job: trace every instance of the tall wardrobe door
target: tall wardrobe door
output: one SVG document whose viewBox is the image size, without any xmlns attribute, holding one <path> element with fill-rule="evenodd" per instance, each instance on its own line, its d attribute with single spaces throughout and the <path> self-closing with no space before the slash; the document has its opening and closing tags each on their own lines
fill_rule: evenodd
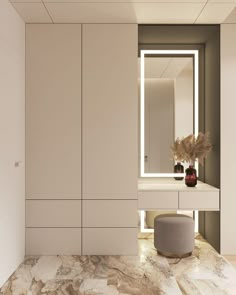
<svg viewBox="0 0 236 295">
<path fill-rule="evenodd" d="M 27 25 L 26 34 L 26 108 L 26 199 L 76 199 L 81 198 L 81 25 Z"/>
<path fill-rule="evenodd" d="M 81 254 L 81 118 L 81 25 L 66 25 L 35 24 L 26 26 L 26 153 L 26 254 L 32 255 Z"/>
<path fill-rule="evenodd" d="M 82 208 L 83 212 L 82 225 L 82 254 L 87 255 L 128 255 L 137 254 L 137 193 L 138 155 L 137 150 L 138 146 L 137 129 L 138 125 L 137 68 L 137 26 L 132 24 L 89 24 L 82 26 L 82 144 L 82 169 L 83 173 L 82 182 Z"/>
<path fill-rule="evenodd" d="M 137 77 L 137 25 L 129 24 L 87 24 L 82 26 L 82 48 L 83 66 L 82 89 L 83 127 L 83 199 L 137 199 L 137 191 L 138 155 L 137 151 L 138 145 L 137 130 L 138 124 L 137 120 L 138 116 Z"/>
</svg>

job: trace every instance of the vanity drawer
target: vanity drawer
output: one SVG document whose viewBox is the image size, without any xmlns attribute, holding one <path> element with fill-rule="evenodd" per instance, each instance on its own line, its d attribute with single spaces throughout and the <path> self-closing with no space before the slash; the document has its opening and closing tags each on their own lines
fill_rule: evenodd
<svg viewBox="0 0 236 295">
<path fill-rule="evenodd" d="M 179 209 L 190 209 L 203 210 L 208 209 L 215 210 L 219 210 L 219 192 L 217 191 L 203 192 L 205 191 L 201 191 L 197 192 L 179 192 Z"/>
<path fill-rule="evenodd" d="M 148 209 L 152 210 L 159 209 L 178 209 L 178 192 L 176 191 L 151 191 L 147 192 L 143 191 L 140 191 L 138 197 L 138 208 L 141 209 Z"/>
</svg>

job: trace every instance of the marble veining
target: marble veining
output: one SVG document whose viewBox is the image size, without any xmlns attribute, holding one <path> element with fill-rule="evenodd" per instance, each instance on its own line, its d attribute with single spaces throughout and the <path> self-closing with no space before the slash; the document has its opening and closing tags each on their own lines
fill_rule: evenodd
<svg viewBox="0 0 236 295">
<path fill-rule="evenodd" d="M 38 295 L 42 294 L 55 295 L 149 295 L 157 295 L 161 294 L 174 295 L 182 294 L 199 295 L 211 295 L 236 294 L 236 271 L 234 267 L 230 265 L 226 259 L 220 255 L 204 240 L 199 235 L 195 240 L 195 248 L 192 256 L 182 259 L 171 259 L 163 257 L 157 254 L 153 244 L 153 235 L 147 235 L 147 238 L 139 239 L 139 256 L 34 256 L 26 257 L 24 261 L 4 285 L 0 290 L 0 295 Z"/>
</svg>

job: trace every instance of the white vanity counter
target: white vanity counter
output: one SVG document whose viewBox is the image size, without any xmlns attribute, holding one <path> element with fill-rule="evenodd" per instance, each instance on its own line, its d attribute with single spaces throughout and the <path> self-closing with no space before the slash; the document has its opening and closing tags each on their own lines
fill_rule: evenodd
<svg viewBox="0 0 236 295">
<path fill-rule="evenodd" d="M 220 190 L 216 188 L 200 181 L 198 181 L 196 186 L 194 187 L 187 187 L 185 184 L 184 180 L 176 180 L 169 178 L 160 178 L 155 180 L 151 179 L 139 179 L 138 184 L 138 191 L 189 191 L 218 191 Z"/>
<path fill-rule="evenodd" d="M 219 210 L 219 189 L 202 182 L 198 181 L 197 186 L 195 187 L 187 187 L 184 182 L 184 180 L 180 181 L 169 178 L 161 178 L 159 179 L 139 179 L 138 186 L 138 205 L 139 209 L 146 210 L 161 210 L 159 209 L 168 210 L 196 210 L 211 211 L 215 211 Z"/>
</svg>

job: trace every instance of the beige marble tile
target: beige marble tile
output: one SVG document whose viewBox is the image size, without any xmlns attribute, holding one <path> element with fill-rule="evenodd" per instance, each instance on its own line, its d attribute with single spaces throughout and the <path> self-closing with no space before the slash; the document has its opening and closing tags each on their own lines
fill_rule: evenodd
<svg viewBox="0 0 236 295">
<path fill-rule="evenodd" d="M 195 240 L 195 248 L 192 256 L 182 259 L 171 259 L 158 255 L 153 244 L 153 235 L 148 234 L 139 239 L 139 256 L 56 256 L 26 257 L 25 260 L 11 277 L 0 290 L 0 295 L 38 295 L 42 294 L 55 295 L 136 295 L 157 295 L 161 294 L 174 295 L 182 294 L 199 295 L 207 295 L 236 294 L 236 271 L 232 265 L 223 257 L 216 252 L 206 241 L 199 236 Z"/>
<path fill-rule="evenodd" d="M 214 294 L 216 295 L 221 294 L 236 294 L 236 270 L 228 262 L 225 258 L 217 253 L 205 240 L 198 236 L 195 240 L 195 248 L 192 256 L 181 260 L 179 263 L 173 265 L 169 263 L 170 267 L 174 274 L 179 286 L 183 293 L 192 292 L 188 294 L 205 294 L 209 295 Z"/>
<path fill-rule="evenodd" d="M 233 267 L 234 265 L 235 270 L 236 268 L 236 256 L 234 255 L 224 255 L 224 257 Z"/>
</svg>

